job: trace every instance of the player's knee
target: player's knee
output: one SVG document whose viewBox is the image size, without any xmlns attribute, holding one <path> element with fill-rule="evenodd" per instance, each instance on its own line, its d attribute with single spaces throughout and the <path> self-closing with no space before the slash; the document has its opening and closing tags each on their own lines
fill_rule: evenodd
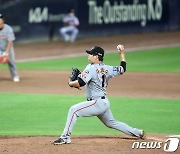
<svg viewBox="0 0 180 154">
<path fill-rule="evenodd" d="M 114 126 L 116 122 L 116 120 L 112 119 L 114 120 L 110 120 L 105 123 L 105 125 L 109 128 L 114 128 Z"/>
<path fill-rule="evenodd" d="M 111 124 L 109 123 L 104 124 L 109 128 L 113 128 Z"/>
<path fill-rule="evenodd" d="M 74 113 L 76 110 L 75 106 L 71 106 L 71 109 L 70 107 L 69 112 Z"/>
<path fill-rule="evenodd" d="M 75 29 L 74 32 L 75 35 L 77 35 L 79 31 L 78 29 Z"/>
<path fill-rule="evenodd" d="M 65 31 L 64 28 L 62 28 L 58 31 L 62 34 L 66 32 Z"/>
</svg>

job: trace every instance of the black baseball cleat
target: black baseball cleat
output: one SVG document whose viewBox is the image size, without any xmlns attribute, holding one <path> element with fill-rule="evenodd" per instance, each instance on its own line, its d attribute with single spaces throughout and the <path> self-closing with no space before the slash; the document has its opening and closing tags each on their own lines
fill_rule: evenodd
<svg viewBox="0 0 180 154">
<path fill-rule="evenodd" d="M 65 141 L 64 139 L 60 138 L 56 140 L 52 143 L 55 145 L 69 144 L 71 143 L 71 140 L 70 139 Z"/>
</svg>

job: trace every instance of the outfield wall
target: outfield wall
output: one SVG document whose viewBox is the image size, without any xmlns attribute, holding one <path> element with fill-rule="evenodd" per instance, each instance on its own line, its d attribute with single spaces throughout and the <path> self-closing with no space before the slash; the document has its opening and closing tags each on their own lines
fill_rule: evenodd
<svg viewBox="0 0 180 154">
<path fill-rule="evenodd" d="M 180 0 L 38 0 L 16 0 L 14 1 L 5 3 L 0 5 L 0 13 L 3 13 L 6 18 L 6 23 L 12 25 L 16 35 L 17 41 L 40 40 L 51 40 L 56 38 L 60 38 L 59 29 L 62 25 L 62 20 L 65 15 L 70 8 L 74 8 L 76 11 L 76 13 L 80 20 L 80 32 L 78 37 L 99 36 L 114 34 L 118 34 L 137 33 L 146 32 L 163 31 L 180 29 L 180 17 L 178 14 L 178 8 L 180 8 Z"/>
</svg>

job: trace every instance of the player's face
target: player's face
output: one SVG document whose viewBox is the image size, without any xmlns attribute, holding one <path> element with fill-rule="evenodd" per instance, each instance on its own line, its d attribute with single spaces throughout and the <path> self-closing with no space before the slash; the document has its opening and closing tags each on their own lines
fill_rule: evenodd
<svg viewBox="0 0 180 154">
<path fill-rule="evenodd" d="M 88 61 L 92 64 L 97 64 L 95 63 L 99 62 L 97 55 L 88 55 Z"/>
<path fill-rule="evenodd" d="M 69 16 L 74 17 L 76 15 L 73 13 L 69 13 Z"/>
<path fill-rule="evenodd" d="M 2 30 L 4 26 L 4 20 L 2 19 L 0 19 L 0 30 Z"/>
</svg>

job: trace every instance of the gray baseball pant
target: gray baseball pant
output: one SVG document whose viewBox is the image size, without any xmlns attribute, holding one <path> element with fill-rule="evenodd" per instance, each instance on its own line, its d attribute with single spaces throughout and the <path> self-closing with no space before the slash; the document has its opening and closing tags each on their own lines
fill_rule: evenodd
<svg viewBox="0 0 180 154">
<path fill-rule="evenodd" d="M 62 136 L 70 136 L 77 119 L 77 117 L 84 117 L 97 116 L 107 127 L 118 130 L 124 133 L 129 135 L 134 136 L 140 137 L 142 131 L 136 128 L 133 128 L 122 122 L 115 120 L 110 109 L 110 103 L 108 99 L 102 99 L 100 98 L 95 100 L 82 102 L 72 106 L 69 111 L 66 123 Z"/>
<path fill-rule="evenodd" d="M 19 77 L 17 71 L 15 60 L 15 54 L 13 49 L 12 48 L 9 52 L 9 60 L 8 64 L 10 73 L 12 78 L 17 77 Z M 2 55 L 4 52 L 5 51 L 0 51 L 0 55 Z"/>
</svg>

